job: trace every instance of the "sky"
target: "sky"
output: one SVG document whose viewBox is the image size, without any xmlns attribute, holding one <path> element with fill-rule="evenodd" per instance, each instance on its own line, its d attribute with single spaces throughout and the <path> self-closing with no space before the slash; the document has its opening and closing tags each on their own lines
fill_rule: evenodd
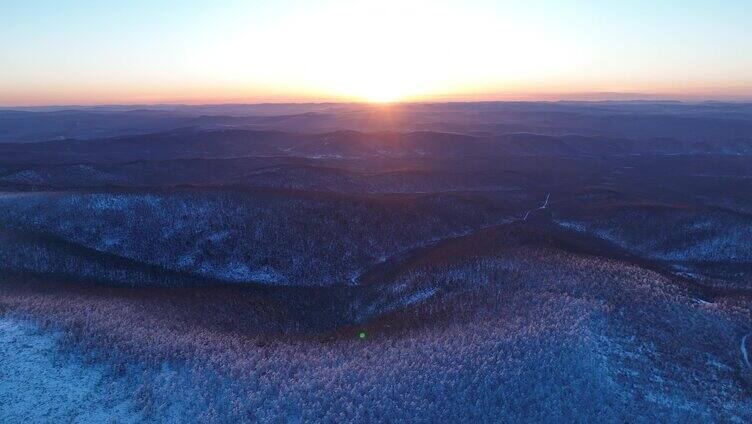
<svg viewBox="0 0 752 424">
<path fill-rule="evenodd" d="M 607 99 L 752 100 L 752 33 L 750 0 L 700 1 L 690 0 L 454 1 L 334 0 L 300 1 L 268 0 L 195 1 L 135 0 L 128 1 L 0 0 L 0 106 L 81 104 L 230 103 L 333 101 L 401 101 L 559 99 Z"/>
</svg>

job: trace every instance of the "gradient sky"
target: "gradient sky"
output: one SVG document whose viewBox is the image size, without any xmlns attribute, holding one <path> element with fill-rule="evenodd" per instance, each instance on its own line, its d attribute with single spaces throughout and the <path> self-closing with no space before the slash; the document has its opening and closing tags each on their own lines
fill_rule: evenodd
<svg viewBox="0 0 752 424">
<path fill-rule="evenodd" d="M 201 103 L 344 100 L 430 100 L 602 98 L 752 99 L 752 6 L 748 0 L 695 1 L 691 0 L 579 1 L 341 1 L 185 1 L 137 0 L 126 1 L 0 0 L 0 105 L 171 103 Z"/>
</svg>

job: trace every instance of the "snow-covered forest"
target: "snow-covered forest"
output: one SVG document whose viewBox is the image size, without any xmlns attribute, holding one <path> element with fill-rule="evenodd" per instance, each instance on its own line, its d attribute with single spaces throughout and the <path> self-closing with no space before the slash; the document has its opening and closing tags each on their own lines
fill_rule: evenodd
<svg viewBox="0 0 752 424">
<path fill-rule="evenodd" d="M 360 423 L 633 422 L 752 422 L 752 290 L 752 124 L 752 108 L 737 104 L 591 103 L 472 103 L 405 107 L 405 120 L 379 126 L 366 106 L 295 106 L 296 115 L 280 118 L 222 117 L 223 106 L 181 110 L 196 125 L 167 128 L 170 112 L 118 111 L 0 112 L 18 142 L 0 144 L 0 422 Z M 98 122 L 99 137 L 87 137 L 74 122 Z M 37 119 L 38 127 L 21 126 L 22 119 Z M 116 116 L 134 125 L 120 129 Z M 47 142 L 56 131 L 66 139 Z"/>
</svg>

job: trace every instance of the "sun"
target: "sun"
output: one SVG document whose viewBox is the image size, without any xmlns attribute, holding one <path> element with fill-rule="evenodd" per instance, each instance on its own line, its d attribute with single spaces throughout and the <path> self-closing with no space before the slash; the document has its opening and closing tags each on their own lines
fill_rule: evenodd
<svg viewBox="0 0 752 424">
<path fill-rule="evenodd" d="M 374 92 L 364 96 L 365 100 L 372 103 L 392 103 L 396 102 L 400 100 L 400 96 L 393 93 L 387 92 Z"/>
<path fill-rule="evenodd" d="M 361 83 L 361 86 L 353 90 L 356 97 L 371 103 L 394 103 L 404 100 L 409 96 L 410 92 L 401 82 L 394 79 L 384 78 L 373 78 Z"/>
</svg>

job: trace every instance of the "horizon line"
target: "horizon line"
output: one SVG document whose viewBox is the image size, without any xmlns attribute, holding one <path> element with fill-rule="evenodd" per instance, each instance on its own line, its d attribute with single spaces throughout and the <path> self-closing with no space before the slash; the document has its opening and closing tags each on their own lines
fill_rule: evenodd
<svg viewBox="0 0 752 424">
<path fill-rule="evenodd" d="M 687 104 L 720 103 L 747 104 L 752 103 L 752 96 L 737 96 L 732 98 L 710 97 L 700 99 L 661 97 L 648 97 L 622 98 L 599 98 L 583 99 L 576 98 L 542 99 L 526 98 L 514 99 L 438 100 L 410 100 L 387 102 L 376 102 L 352 100 L 296 100 L 233 102 L 171 102 L 167 101 L 155 102 L 89 103 L 60 103 L 38 104 L 0 104 L 0 109 L 30 109 L 53 108 L 95 108 L 118 107 L 217 107 L 226 106 L 241 106 L 328 105 L 359 105 L 379 107 L 398 106 L 402 105 L 466 103 L 602 103 L 672 103 Z"/>
</svg>

